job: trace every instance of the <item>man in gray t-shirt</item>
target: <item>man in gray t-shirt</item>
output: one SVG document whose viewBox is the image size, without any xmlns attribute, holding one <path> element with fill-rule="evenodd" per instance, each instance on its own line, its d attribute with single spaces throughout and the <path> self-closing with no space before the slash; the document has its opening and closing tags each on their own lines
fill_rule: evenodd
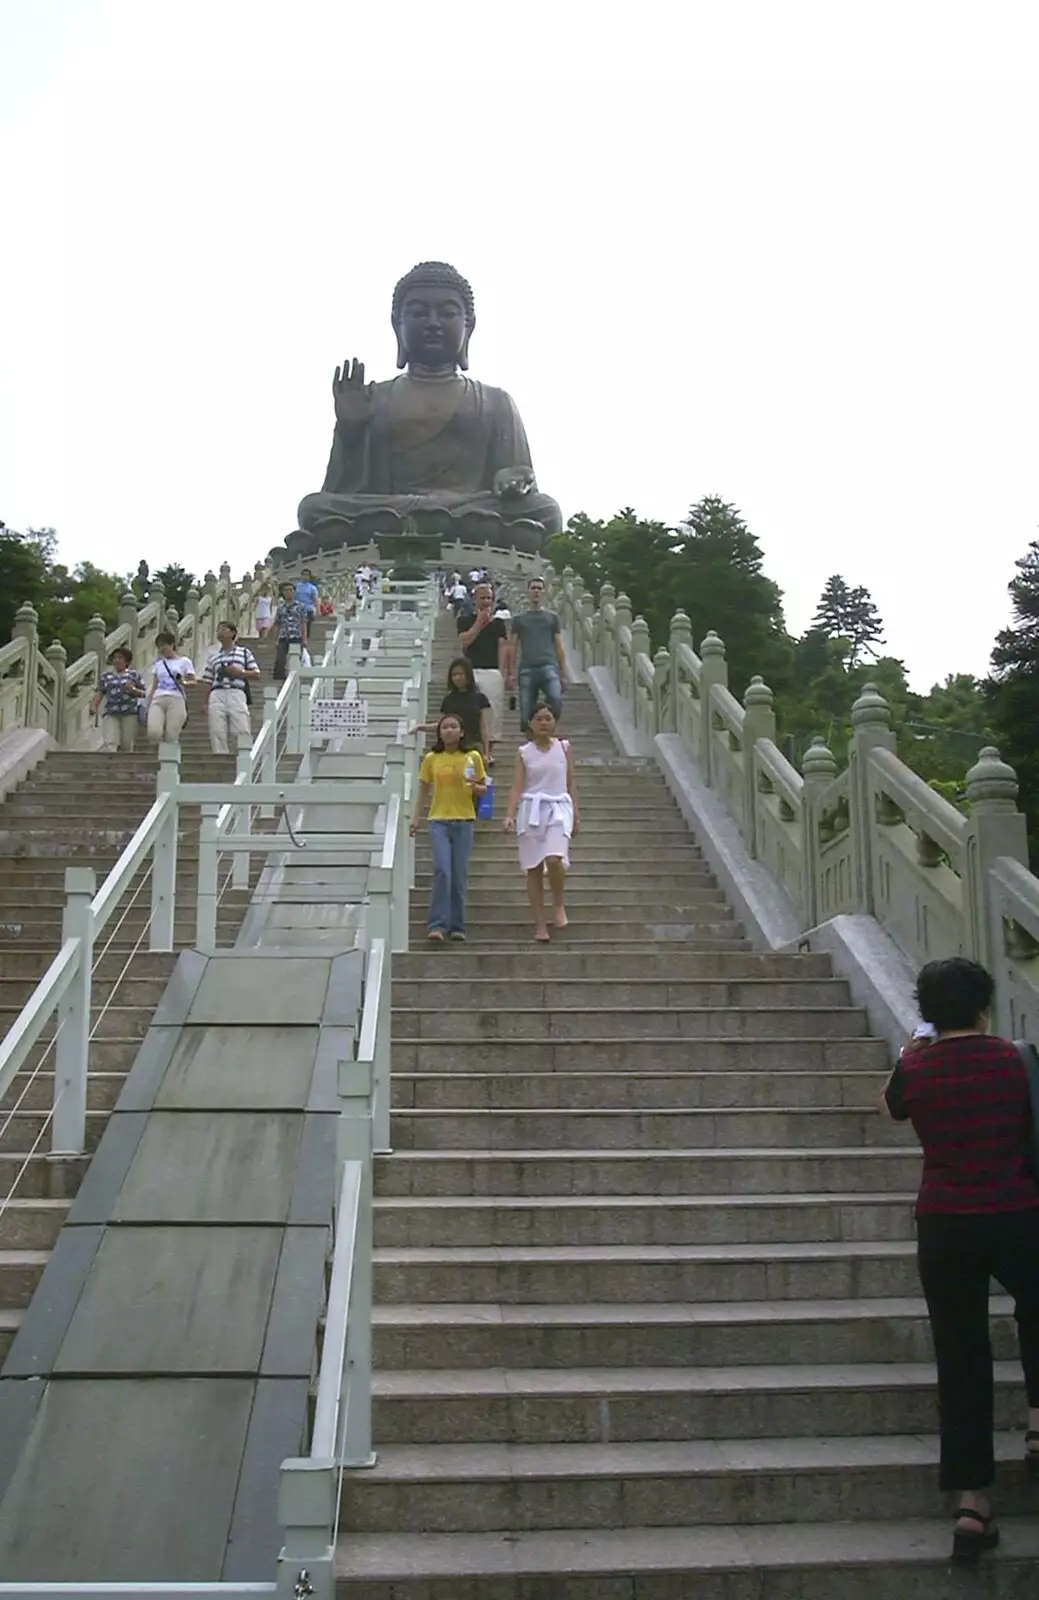
<svg viewBox="0 0 1039 1600">
<path fill-rule="evenodd" d="M 557 719 L 561 716 L 563 690 L 567 687 L 566 658 L 557 614 L 544 608 L 545 586 L 541 578 L 532 578 L 528 585 L 528 609 L 511 618 L 509 667 L 507 683 L 510 690 L 518 683 L 521 729 L 526 732 L 538 700 L 539 690 Z"/>
</svg>

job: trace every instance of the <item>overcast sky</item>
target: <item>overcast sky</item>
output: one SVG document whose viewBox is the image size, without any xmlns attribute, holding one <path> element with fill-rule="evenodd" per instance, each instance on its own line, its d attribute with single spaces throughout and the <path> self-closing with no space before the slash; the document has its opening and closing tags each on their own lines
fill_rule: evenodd
<svg viewBox="0 0 1039 1600">
<path fill-rule="evenodd" d="M 1037 530 L 1039 11 L 1033 0 L 763 0 L 685 0 L 413 3 L 402 0 L 0 0 L 0 519 L 58 528 L 63 557 L 120 569 L 175 560 L 198 572 L 227 558 L 238 575 L 294 527 L 297 500 L 321 485 L 332 432 L 331 371 L 344 354 L 361 356 L 374 378 L 393 375 L 390 293 L 398 276 L 420 258 L 452 260 L 473 282 L 478 307 L 470 370 L 513 393 L 527 425 L 540 484 L 572 512 L 607 515 L 622 505 L 673 522 L 707 492 L 734 501 L 760 539 L 794 631 L 805 628 L 829 573 L 869 587 L 917 688 L 952 671 L 984 672 L 995 631 L 1008 620 L 1007 581 Z"/>
</svg>

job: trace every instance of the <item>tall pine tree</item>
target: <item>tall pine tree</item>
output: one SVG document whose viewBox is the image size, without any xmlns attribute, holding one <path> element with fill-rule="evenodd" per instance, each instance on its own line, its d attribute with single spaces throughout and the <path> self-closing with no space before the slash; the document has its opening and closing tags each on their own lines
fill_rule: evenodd
<svg viewBox="0 0 1039 1600">
<path fill-rule="evenodd" d="M 850 668 L 856 665 L 863 654 L 877 655 L 876 645 L 882 643 L 884 630 L 880 616 L 869 592 L 864 586 L 850 587 L 841 575 L 835 574 L 828 579 L 818 604 L 812 627 L 833 639 L 847 640 L 847 662 Z"/>
</svg>

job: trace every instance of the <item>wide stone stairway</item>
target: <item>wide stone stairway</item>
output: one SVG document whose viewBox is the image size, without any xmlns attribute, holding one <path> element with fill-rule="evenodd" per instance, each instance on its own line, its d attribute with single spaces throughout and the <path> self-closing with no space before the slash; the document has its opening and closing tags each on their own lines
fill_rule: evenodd
<svg viewBox="0 0 1039 1600">
<path fill-rule="evenodd" d="M 51 1158 L 48 1120 L 53 1100 L 53 1028 L 48 1029 L 0 1106 L 0 1366 L 10 1347 L 93 1151 L 98 1143 L 177 960 L 177 953 L 153 953 L 146 948 L 151 882 L 146 868 L 135 880 L 96 945 L 88 1087 L 87 1152 L 82 1156 Z M 65 868 L 93 866 L 100 887 L 156 798 L 157 754 L 141 729 L 134 753 L 52 751 L 0 805 L 0 1038 L 8 1031 L 61 945 Z M 182 736 L 182 778 L 192 782 L 230 782 L 234 777 L 236 757 L 211 754 L 201 686 L 188 687 L 190 714 Z M 176 951 L 194 945 L 200 808 L 182 807 L 178 842 Z M 233 944 L 264 863 L 254 858 L 250 889 L 237 890 L 225 884 L 218 909 L 218 939 L 222 947 Z M 262 725 L 264 683 L 270 681 L 275 645 L 245 639 L 256 655 L 264 680 L 251 686 L 253 733 Z M 330 625 L 322 621 L 315 627 L 317 660 Z M 282 757 L 279 775 L 290 776 L 299 758 Z M 256 818 L 257 832 L 278 826 Z"/>
<path fill-rule="evenodd" d="M 563 730 L 574 741 L 582 816 L 568 898 L 571 926 L 545 949 L 532 943 L 514 841 L 500 832 L 513 745 L 501 747 L 495 822 L 479 824 L 470 882 L 470 944 L 428 951 L 423 942 L 430 859 L 421 843 L 410 953 L 395 960 L 393 1153 L 376 1163 L 375 1468 L 343 1479 L 338 1592 L 364 1600 L 897 1600 L 948 1595 L 950 1524 L 939 1517 L 932 1352 L 914 1264 L 911 1211 L 919 1158 L 907 1134 L 874 1114 L 889 1057 L 821 956 L 755 953 L 749 946 L 653 765 L 618 758 L 587 687 L 567 694 Z M 1004 1552 L 992 1565 L 986 1594 L 1034 1595 L 1036 1534 L 1004 1516 Z M 998 1426 L 1019 1428 L 1024 1412 L 1006 1304 L 997 1304 Z M 1003 1512 L 1023 1512 L 1030 1503 L 1020 1467 L 1002 1467 Z M 999 1453 L 1017 1462 L 1021 1436 L 1006 1432 Z"/>
</svg>

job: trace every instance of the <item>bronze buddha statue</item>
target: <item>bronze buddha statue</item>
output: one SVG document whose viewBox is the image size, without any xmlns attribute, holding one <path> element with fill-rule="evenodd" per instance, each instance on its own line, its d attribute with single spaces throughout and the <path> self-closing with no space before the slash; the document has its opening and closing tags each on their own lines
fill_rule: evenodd
<svg viewBox="0 0 1039 1600">
<path fill-rule="evenodd" d="M 468 346 L 475 324 L 474 298 L 469 283 L 446 262 L 419 263 L 397 283 L 393 297 L 391 319 L 397 342 L 397 365 L 403 375 L 384 382 L 366 382 L 364 364 L 346 360 L 333 379 L 336 423 L 323 490 L 305 497 L 298 510 L 299 529 L 285 540 L 289 558 L 342 547 L 366 546 L 370 540 L 395 533 L 434 536 L 537 553 L 546 538 L 562 528 L 557 502 L 538 492 L 522 418 L 509 394 L 468 377 Z"/>
</svg>

